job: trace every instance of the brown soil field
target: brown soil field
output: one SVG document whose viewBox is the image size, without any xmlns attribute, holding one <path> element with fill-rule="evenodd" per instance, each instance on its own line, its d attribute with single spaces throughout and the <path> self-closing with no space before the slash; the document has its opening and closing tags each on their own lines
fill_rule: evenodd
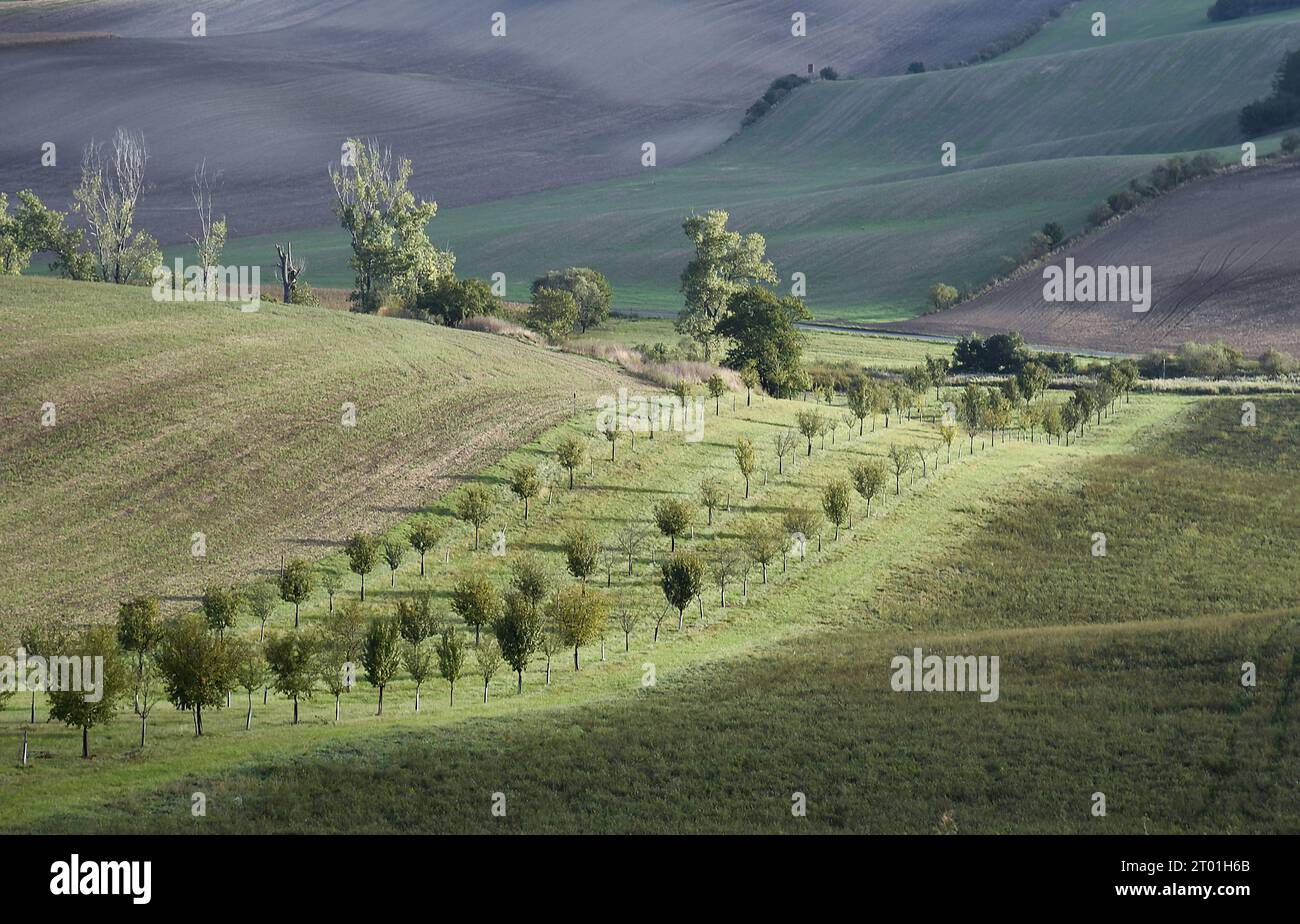
<svg viewBox="0 0 1300 924">
<path fill-rule="evenodd" d="M 1253 356 L 1270 347 L 1300 355 L 1300 230 L 1294 218 L 1300 208 L 1300 163 L 1290 162 L 1245 169 L 1195 182 L 1151 202 L 1061 252 L 1045 264 L 959 307 L 886 326 L 908 332 L 949 335 L 1017 330 L 1035 344 L 1136 353 L 1158 348 L 1173 348 L 1186 341 L 1210 342 L 1223 340 Z M 1078 266 L 1151 266 L 1153 295 L 1149 312 L 1137 313 L 1129 303 L 1047 302 L 1043 295 L 1045 266 L 1064 266 L 1068 257 Z"/>
</svg>

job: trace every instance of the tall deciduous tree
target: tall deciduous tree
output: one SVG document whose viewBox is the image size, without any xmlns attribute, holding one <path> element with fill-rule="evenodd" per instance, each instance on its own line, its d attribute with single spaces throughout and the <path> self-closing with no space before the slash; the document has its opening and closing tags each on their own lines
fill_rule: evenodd
<svg viewBox="0 0 1300 924">
<path fill-rule="evenodd" d="M 762 235 L 755 233 L 744 235 L 727 229 L 728 212 L 715 210 L 703 215 L 692 215 L 683 222 L 683 230 L 694 249 L 694 256 L 682 273 L 680 288 L 686 302 L 676 322 L 676 330 L 700 343 L 707 359 L 711 358 L 720 337 L 717 327 L 726 315 L 731 297 L 746 286 L 761 282 L 775 283 L 777 279 L 775 268 L 765 255 L 766 244 Z"/>
<path fill-rule="evenodd" d="M 385 291 L 392 291 L 406 303 L 412 303 L 422 288 L 453 272 L 455 257 L 432 246 L 425 229 L 437 212 L 437 203 L 417 199 L 408 187 L 412 169 L 410 159 L 394 158 L 390 149 L 373 140 L 354 139 L 347 140 L 343 162 L 329 171 L 335 195 L 334 213 L 350 237 L 355 286 L 350 298 L 355 310 L 373 312 L 379 308 Z"/>
<path fill-rule="evenodd" d="M 731 345 L 726 356 L 726 364 L 733 368 L 742 368 L 752 364 L 758 373 L 761 384 L 766 391 L 781 396 L 785 387 L 800 379 L 802 353 L 807 337 L 796 327 L 799 322 L 811 319 L 812 315 L 801 300 L 791 297 L 779 297 L 763 286 L 755 285 L 738 291 L 730 297 L 726 316 L 717 324 L 716 333 L 731 340 Z"/>
<path fill-rule="evenodd" d="M 451 598 L 452 609 L 466 624 L 474 629 L 476 646 L 479 642 L 482 628 L 492 623 L 501 611 L 501 596 L 486 576 L 477 572 L 467 572 L 459 578 L 453 588 Z"/>
<path fill-rule="evenodd" d="M 522 676 L 539 645 L 543 622 L 541 611 L 518 591 L 512 591 L 506 595 L 502 612 L 493 622 L 492 627 L 503 657 L 518 675 L 518 692 L 522 693 Z"/>
<path fill-rule="evenodd" d="M 453 627 L 448 627 L 443 632 L 437 646 L 437 652 L 440 676 L 450 684 L 449 704 L 454 706 L 454 688 L 463 671 L 465 658 L 465 649 L 459 631 Z"/>
<path fill-rule="evenodd" d="M 293 724 L 299 724 L 299 706 L 301 698 L 310 698 L 319 678 L 315 640 L 305 633 L 291 632 L 274 637 L 267 643 L 265 653 L 267 664 L 273 676 L 273 685 L 276 691 L 294 701 Z"/>
<path fill-rule="evenodd" d="M 684 628 L 684 609 L 702 592 L 705 569 L 705 564 L 699 556 L 692 553 L 675 553 L 661 564 L 661 575 L 660 586 L 669 605 L 679 613 L 679 632 Z"/>
</svg>

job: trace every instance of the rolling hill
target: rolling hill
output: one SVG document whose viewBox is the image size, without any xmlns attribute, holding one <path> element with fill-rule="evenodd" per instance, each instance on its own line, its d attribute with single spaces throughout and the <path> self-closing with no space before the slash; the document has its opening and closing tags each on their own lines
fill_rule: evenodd
<svg viewBox="0 0 1300 924">
<path fill-rule="evenodd" d="M 60 207 L 68 200 L 83 145 L 122 126 L 143 131 L 154 155 L 149 170 L 153 189 L 141 204 L 141 221 L 163 241 L 188 240 L 191 176 L 200 159 L 225 176 L 217 207 L 228 214 L 233 235 L 316 227 L 330 222 L 330 189 L 325 171 L 348 136 L 378 136 L 417 161 L 413 189 L 447 207 L 636 172 L 643 140 L 655 140 L 661 165 L 680 163 L 716 147 L 734 131 L 744 111 L 774 77 L 815 64 L 855 73 L 898 73 L 916 56 L 964 57 L 1055 6 L 1061 0 L 825 0 L 809 11 L 807 37 L 791 37 L 791 8 L 778 0 L 479 0 L 436 4 L 421 0 L 215 0 L 204 5 L 207 36 L 191 36 L 191 10 L 160 0 L 0 2 L 0 33 L 112 32 L 112 40 L 0 49 L 0 86 L 5 86 L 5 130 L 0 139 L 0 186 L 11 193 L 27 185 Z M 45 140 L 59 144 L 59 166 L 42 168 L 39 153 Z M 491 35 L 491 16 L 506 14 L 506 36 Z"/>
<path fill-rule="evenodd" d="M 1053 36 L 1080 26 L 1068 18 L 1050 25 L 1015 58 L 970 68 L 873 79 L 815 83 L 800 90 L 754 126 L 707 155 L 648 176 L 603 182 L 445 211 L 431 224 L 433 238 L 457 252 L 461 272 L 482 275 L 504 271 L 515 297 L 525 297 L 529 281 L 544 269 L 572 263 L 594 265 L 611 276 L 621 307 L 676 308 L 678 275 L 688 258 L 679 222 L 691 211 L 725 207 L 738 227 L 763 232 L 782 276 L 802 271 L 808 279 L 808 301 L 818 318 L 869 321 L 900 320 L 920 313 L 930 284 L 978 285 L 1002 269 L 1002 261 L 1047 220 L 1078 231 L 1091 207 L 1172 152 L 1221 149 L 1225 157 L 1236 151 L 1238 110 L 1265 91 L 1284 52 L 1300 45 L 1300 11 L 1206 28 L 1174 0 L 1148 0 L 1134 28 L 1146 36 L 1155 11 L 1174 10 L 1162 34 L 1122 41 L 1124 16 L 1111 18 L 1111 40 L 1076 50 L 1055 48 Z M 296 235 L 322 282 L 347 285 L 345 241 L 334 230 Z M 228 252 L 238 262 L 262 260 L 273 251 L 269 237 L 235 241 Z M 940 144 L 957 143 L 957 168 L 940 167 Z"/>
<path fill-rule="evenodd" d="M 279 554 L 315 557 L 356 529 L 384 529 L 571 412 L 575 390 L 588 401 L 630 382 L 608 365 L 495 336 L 321 309 L 267 304 L 253 314 L 225 304 L 157 304 L 145 289 L 36 279 L 0 278 L 0 484 L 0 570 L 11 577 L 0 586 L 0 611 L 6 622 L 35 613 L 58 613 L 76 624 L 106 618 L 122 596 L 149 591 L 189 600 L 209 581 L 247 578 L 274 566 Z M 194 532 L 206 534 L 207 557 L 190 556 Z M 355 403 L 356 426 L 343 426 L 343 403 Z M 55 427 L 40 426 L 45 403 L 55 405 Z M 63 556 L 66 566 L 45 566 Z"/>
<path fill-rule="evenodd" d="M 1135 313 L 1128 303 L 1090 304 L 1045 302 L 1043 269 L 1034 269 L 968 303 L 895 325 L 902 330 L 951 336 L 1016 329 L 1033 343 L 1134 352 L 1157 348 L 1172 349 L 1183 343 L 1225 341 L 1254 357 L 1270 347 L 1300 355 L 1300 273 L 1294 257 L 1298 237 L 1293 217 L 1300 206 L 1300 165 L 1292 162 L 1248 169 L 1196 182 L 1154 201 L 1054 256 L 1045 266 L 1063 267 L 1069 258 L 1078 266 L 1149 265 L 1152 269 L 1152 301 L 1149 312 Z"/>
</svg>

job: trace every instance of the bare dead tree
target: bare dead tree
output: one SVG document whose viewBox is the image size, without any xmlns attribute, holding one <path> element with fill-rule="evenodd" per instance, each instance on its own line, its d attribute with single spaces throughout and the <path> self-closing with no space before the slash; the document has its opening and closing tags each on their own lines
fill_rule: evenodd
<svg viewBox="0 0 1300 924">
<path fill-rule="evenodd" d="M 297 281 L 306 268 L 306 260 L 296 264 L 293 257 L 292 244 L 289 240 L 283 249 L 276 243 L 278 262 L 277 274 L 283 288 L 283 300 L 287 305 L 291 300 L 291 296 Z"/>
<path fill-rule="evenodd" d="M 200 225 L 200 236 L 190 238 L 195 247 L 205 290 L 211 273 L 219 263 L 226 238 L 227 224 L 224 216 L 214 222 L 212 211 L 212 189 L 214 182 L 220 182 L 220 174 L 208 175 L 205 159 L 195 169 L 192 194 Z"/>
</svg>

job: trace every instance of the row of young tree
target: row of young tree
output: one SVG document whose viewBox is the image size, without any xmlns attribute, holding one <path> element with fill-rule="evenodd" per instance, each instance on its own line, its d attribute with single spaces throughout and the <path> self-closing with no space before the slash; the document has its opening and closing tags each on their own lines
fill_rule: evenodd
<svg viewBox="0 0 1300 924">
<path fill-rule="evenodd" d="M 276 581 L 258 581 L 246 589 L 214 583 L 203 590 L 200 611 L 162 619 L 157 597 L 138 597 L 121 604 L 117 625 L 65 633 L 53 627 L 28 629 L 19 641 L 30 657 L 102 657 L 102 697 L 90 703 L 81 692 L 49 690 L 50 717 L 82 730 L 83 757 L 89 755 L 89 730 L 113 719 L 126 699 L 140 722 L 141 748 L 146 745 L 150 716 L 162 700 L 192 714 L 195 735 L 203 734 L 203 711 L 230 706 L 236 690 L 247 696 L 246 730 L 252 727 L 256 694 L 266 704 L 272 689 L 292 702 L 295 725 L 301 700 L 321 693 L 333 697 L 337 722 L 343 698 L 361 675 L 377 693 L 377 714 L 382 714 L 385 689 L 405 673 L 414 686 L 417 713 L 423 686 L 436 677 L 447 682 L 450 702 L 473 654 L 472 673 L 481 679 L 486 702 L 492 680 L 506 665 L 517 674 L 517 691 L 533 659 L 543 658 L 548 685 L 554 656 L 572 648 L 575 671 L 581 668 L 581 649 L 603 638 L 614 625 L 624 633 L 625 650 L 642 616 L 652 618 L 656 643 L 666 614 L 676 611 L 680 631 L 693 601 L 702 609 L 707 577 L 712 579 L 725 610 L 729 583 L 739 581 L 747 596 L 749 577 L 756 569 L 766 585 L 770 565 L 797 550 L 801 558 L 829 523 L 837 542 L 842 528 L 852 529 L 855 493 L 869 518 L 873 501 L 882 500 L 892 475 L 895 496 L 920 465 L 923 481 L 940 463 L 941 447 L 949 463 L 958 422 L 971 439 L 987 431 L 990 444 L 1014 430 L 1035 440 L 1037 428 L 1058 441 L 1110 413 L 1137 381 L 1133 363 L 1123 361 L 1104 366 L 1091 386 L 1078 388 L 1061 404 L 1041 400 L 1050 380 L 1044 368 L 1030 364 L 995 388 L 969 385 L 954 394 L 934 420 L 938 441 L 891 444 L 882 459 L 861 459 L 823 486 L 814 503 L 786 508 L 778 518 L 746 513 L 736 540 L 716 540 L 706 553 L 677 547 L 692 530 L 701 509 L 712 526 L 716 510 L 731 507 L 730 489 L 719 477 L 707 477 L 699 484 L 696 504 L 681 496 L 657 502 L 649 522 L 630 521 L 602 543 L 585 524 L 566 531 L 559 545 L 573 585 L 559 586 L 537 558 L 527 554 L 514 561 L 509 586 L 502 592 L 482 573 L 468 570 L 455 580 L 449 604 L 460 625 L 451 623 L 435 610 L 433 592 L 426 587 L 400 597 L 391 612 L 379 613 L 365 603 L 365 581 L 383 561 L 389 567 L 391 587 L 409 551 L 416 551 L 423 576 L 426 555 L 441 540 L 435 522 L 425 517 L 380 539 L 359 531 L 343 545 L 350 570 L 360 578 L 359 595 L 334 606 L 342 576 L 298 558 L 284 564 Z M 947 364 L 930 358 L 894 383 L 864 380 L 849 392 L 841 421 L 815 407 L 797 411 L 796 425 L 771 435 L 778 477 L 799 450 L 811 457 L 815 439 L 835 438 L 840 423 L 864 436 L 866 418 L 903 416 L 932 386 L 940 399 Z M 602 569 L 607 589 L 625 560 L 629 577 L 655 529 L 669 544 L 662 562 L 651 552 L 665 604 L 644 613 L 590 584 Z M 497 501 L 484 487 L 472 484 L 457 500 L 456 515 L 474 528 L 474 546 Z M 759 448 L 743 435 L 731 450 L 746 499 L 759 466 Z M 525 463 L 511 472 L 510 489 L 524 504 L 524 521 L 541 480 L 536 466 Z M 570 476 L 590 458 L 585 442 L 571 434 L 556 447 L 556 461 Z M 313 626 L 303 629 L 299 611 L 320 587 L 328 598 L 327 610 Z M 281 602 L 295 607 L 292 629 L 267 634 L 267 622 Z M 228 634 L 246 619 L 259 627 L 256 639 Z M 709 383 L 717 415 L 727 386 L 719 379 Z M 35 723 L 36 695 L 32 693 L 30 719 Z M 474 630 L 472 646 L 459 626 Z"/>
</svg>

